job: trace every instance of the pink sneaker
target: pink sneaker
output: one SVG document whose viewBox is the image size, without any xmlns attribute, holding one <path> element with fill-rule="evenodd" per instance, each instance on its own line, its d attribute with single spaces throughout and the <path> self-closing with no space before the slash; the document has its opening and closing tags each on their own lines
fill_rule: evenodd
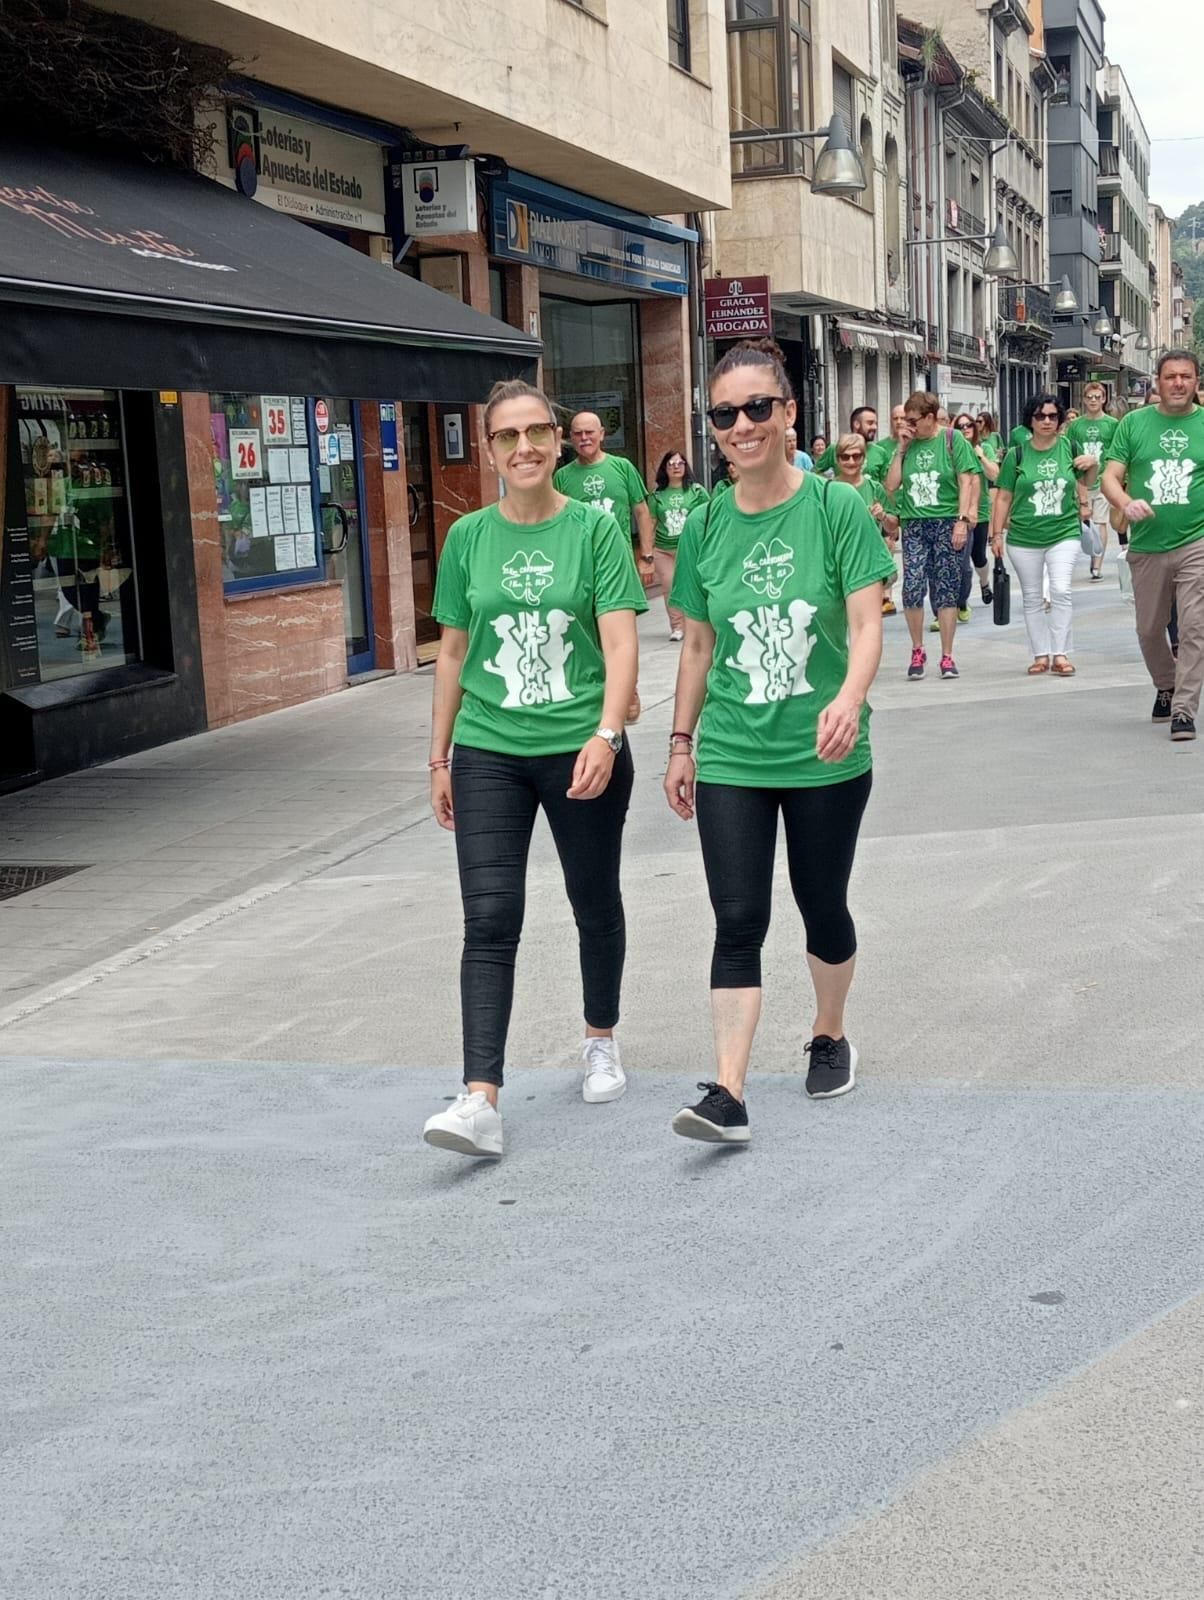
<svg viewBox="0 0 1204 1600">
<path fill-rule="evenodd" d="M 950 655 L 943 655 L 940 660 L 939 668 L 942 679 L 953 679 L 959 677 L 958 669 L 954 660 Z"/>
<path fill-rule="evenodd" d="M 909 679 L 918 679 L 924 676 L 926 660 L 926 652 L 918 646 L 913 649 L 907 675 Z"/>
</svg>

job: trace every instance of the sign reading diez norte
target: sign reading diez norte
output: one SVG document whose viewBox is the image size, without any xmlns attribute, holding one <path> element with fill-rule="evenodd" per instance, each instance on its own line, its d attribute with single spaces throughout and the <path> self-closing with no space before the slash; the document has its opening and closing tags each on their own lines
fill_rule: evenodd
<svg viewBox="0 0 1204 1600">
<path fill-rule="evenodd" d="M 706 334 L 709 338 L 726 339 L 769 335 L 772 330 L 772 310 L 769 279 L 764 276 L 705 280 L 704 295 Z"/>
</svg>

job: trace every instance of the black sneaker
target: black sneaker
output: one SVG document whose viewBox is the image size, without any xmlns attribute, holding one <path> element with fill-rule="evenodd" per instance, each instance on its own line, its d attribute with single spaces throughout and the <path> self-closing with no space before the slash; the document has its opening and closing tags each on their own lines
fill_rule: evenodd
<svg viewBox="0 0 1204 1600">
<path fill-rule="evenodd" d="M 983 606 L 990 606 L 993 602 L 993 591 L 989 585 L 981 586 L 981 597 Z"/>
<path fill-rule="evenodd" d="M 1170 736 L 1173 741 L 1189 741 L 1196 739 L 1196 729 L 1194 719 L 1184 714 L 1178 713 L 1173 716 Z"/>
<path fill-rule="evenodd" d="M 1170 721 L 1172 714 L 1172 690 L 1158 690 L 1156 694 L 1154 705 L 1151 715 L 1152 720 L 1157 722 Z"/>
<path fill-rule="evenodd" d="M 712 1082 L 699 1082 L 697 1087 L 705 1092 L 702 1099 L 694 1107 L 685 1107 L 676 1114 L 671 1125 L 674 1132 L 684 1137 L 707 1142 L 748 1143 L 750 1134 L 746 1107 L 719 1084 Z"/>
<path fill-rule="evenodd" d="M 811 1057 L 806 1080 L 806 1093 L 813 1098 L 833 1098 L 848 1092 L 854 1087 L 858 1054 L 845 1037 L 837 1040 L 821 1034 L 804 1047 Z"/>
</svg>

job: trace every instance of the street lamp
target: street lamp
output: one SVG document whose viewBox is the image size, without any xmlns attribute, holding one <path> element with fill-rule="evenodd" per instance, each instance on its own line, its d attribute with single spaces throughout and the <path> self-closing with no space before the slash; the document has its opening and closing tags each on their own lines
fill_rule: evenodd
<svg viewBox="0 0 1204 1600">
<path fill-rule="evenodd" d="M 1104 310 L 1100 309 L 1091 325 L 1091 333 L 1101 339 L 1110 337 L 1113 331 L 1112 317 Z"/>
<path fill-rule="evenodd" d="M 1059 291 L 1052 301 L 1053 312 L 1060 315 L 1068 315 L 1076 313 L 1079 309 L 1079 303 L 1071 285 L 1068 275 L 1064 274 L 1060 280 L 1053 280 L 1047 283 L 1020 284 L 1021 288 L 1033 287 L 1043 289 L 1053 288 L 1056 282 L 1059 286 Z"/>
<path fill-rule="evenodd" d="M 1014 249 L 1001 223 L 996 226 L 994 233 L 972 236 L 960 234 L 933 238 L 910 239 L 905 241 L 907 248 L 953 243 L 982 243 L 989 239 L 991 243 L 984 257 L 984 272 L 991 276 L 1014 277 L 1019 269 L 1019 261 Z"/>
<path fill-rule="evenodd" d="M 859 150 L 853 143 L 849 129 L 842 116 L 836 112 L 825 127 L 814 130 L 775 132 L 764 130 L 732 133 L 729 141 L 734 145 L 781 142 L 821 138 L 825 141 L 818 155 L 811 184 L 812 192 L 850 198 L 865 193 L 867 181 Z"/>
<path fill-rule="evenodd" d="M 1146 332 L 1142 332 L 1136 338 L 1134 347 L 1136 351 L 1143 352 L 1148 352 L 1152 347 L 1150 338 Z"/>
</svg>

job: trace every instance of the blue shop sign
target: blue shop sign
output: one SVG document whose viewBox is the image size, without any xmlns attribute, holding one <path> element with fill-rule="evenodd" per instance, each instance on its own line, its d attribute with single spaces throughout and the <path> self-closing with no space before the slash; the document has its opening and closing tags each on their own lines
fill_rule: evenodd
<svg viewBox="0 0 1204 1600">
<path fill-rule="evenodd" d="M 691 230 L 599 202 L 551 184 L 513 173 L 490 186 L 491 248 L 495 256 L 620 287 L 685 297 L 689 281 L 689 246 L 698 236 Z"/>
</svg>

